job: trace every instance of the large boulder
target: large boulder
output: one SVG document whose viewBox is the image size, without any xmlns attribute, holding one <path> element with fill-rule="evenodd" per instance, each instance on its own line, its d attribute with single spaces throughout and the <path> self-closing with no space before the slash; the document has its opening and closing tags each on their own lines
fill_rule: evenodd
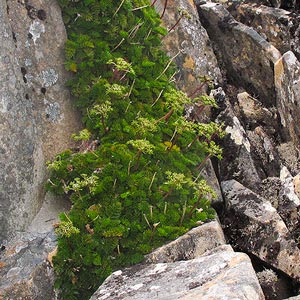
<svg viewBox="0 0 300 300">
<path fill-rule="evenodd" d="M 220 113 L 218 117 L 218 121 L 223 122 L 225 126 L 226 137 L 222 139 L 223 153 L 223 158 L 219 164 L 219 169 L 220 177 L 224 180 L 234 179 L 238 180 L 248 187 L 255 190 L 258 186 L 258 185 L 265 176 L 261 168 L 257 167 L 257 163 L 253 158 L 253 148 L 252 148 L 246 132 L 238 117 L 237 117 L 233 108 L 229 101 L 226 100 L 226 109 Z"/>
<path fill-rule="evenodd" d="M 8 300 L 27 299 L 37 299 L 52 300 L 56 299 L 56 293 L 54 289 L 54 274 L 52 266 L 51 268 L 52 260 L 51 252 L 55 253 L 56 238 L 53 232 L 44 233 L 44 234 L 25 234 L 16 237 L 10 241 L 9 245 L 3 246 L 0 253 L 0 299 Z"/>
<path fill-rule="evenodd" d="M 300 35 L 299 16 L 284 9 L 265 6 L 264 5 L 258 6 L 254 3 L 241 3 L 234 7 L 230 10 L 237 20 L 248 26 L 252 27 L 254 29 L 262 36 L 266 39 L 282 53 L 292 50 L 299 59 L 300 57 L 300 45 L 299 43 Z"/>
<path fill-rule="evenodd" d="M 257 95 L 260 102 L 269 107 L 275 105 L 275 93 L 273 64 L 281 57 L 280 52 L 273 46 L 269 43 L 253 29 L 235 20 L 225 7 L 218 3 L 206 3 L 198 6 L 202 22 L 207 30 L 210 37 L 216 47 L 216 52 L 219 59 L 223 64 L 228 78 L 232 80 L 237 86 L 241 86 L 247 91 Z"/>
<path fill-rule="evenodd" d="M 207 33 L 201 24 L 197 10 L 193 1 L 175 0 L 169 0 L 165 9 L 165 0 L 156 0 L 155 5 L 156 9 L 162 17 L 162 21 L 164 25 L 170 32 L 163 39 L 163 44 L 164 48 L 168 53 L 170 57 L 174 57 L 174 61 L 178 67 L 179 71 L 179 75 L 176 82 L 179 87 L 186 91 L 189 95 L 201 85 L 200 77 L 209 76 L 216 82 L 221 82 L 222 78 L 220 70 Z M 199 92 L 205 93 L 207 86 L 205 86 Z M 171 28 L 178 22 L 174 29 Z"/>
<path fill-rule="evenodd" d="M 224 219 L 225 233 L 233 245 L 241 250 L 254 255 L 263 261 L 286 274 L 297 281 L 300 279 L 300 251 L 295 241 L 290 237 L 290 233 L 284 222 L 270 202 L 250 190 L 235 180 L 223 181 L 221 185 L 223 191 L 226 204 Z"/>
<path fill-rule="evenodd" d="M 183 260 L 189 260 L 200 256 L 204 254 L 204 253 L 217 247 L 226 244 L 224 235 L 221 227 L 218 221 L 213 221 L 197 227 L 191 230 L 187 233 L 174 241 L 167 244 L 161 247 L 154 251 L 146 257 L 146 263 L 161 263 L 178 261 Z"/>
<path fill-rule="evenodd" d="M 300 71 L 300 63 L 297 59 L 293 52 L 288 51 L 276 62 L 275 67 L 275 78 L 276 96 L 277 107 L 280 115 L 281 123 L 283 127 L 286 134 L 286 140 L 291 140 L 296 146 L 300 144 L 300 128 L 298 124 L 300 116 L 300 81 L 299 77 Z"/>
<path fill-rule="evenodd" d="M 66 81 L 69 77 L 64 68 L 64 43 L 66 39 L 66 34 L 61 15 L 60 9 L 56 1 L 37 0 L 25 1 L 5 0 L 0 2 L 0 25 L 1 29 L 0 40 L 0 151 L 1 155 L 0 166 L 1 170 L 0 179 L 0 240 L 16 231 L 24 230 L 30 223 L 42 205 L 44 194 L 44 188 L 46 177 L 46 161 L 65 148 L 70 147 L 70 134 L 78 128 L 80 123 L 71 101 L 69 93 L 65 85 Z"/>
<path fill-rule="evenodd" d="M 213 221 L 192 230 L 175 241 L 160 248 L 155 251 L 148 256 L 145 263 L 131 267 L 127 269 L 114 272 L 99 288 L 92 297 L 91 300 L 109 299 L 114 300 L 136 299 L 141 300 L 146 299 L 180 299 L 189 300 L 196 299 L 207 300 L 211 299 L 216 300 L 234 299 L 247 300 L 261 300 L 265 299 L 249 258 L 246 254 L 233 252 L 231 246 L 225 244 L 224 237 L 218 221 Z"/>
</svg>

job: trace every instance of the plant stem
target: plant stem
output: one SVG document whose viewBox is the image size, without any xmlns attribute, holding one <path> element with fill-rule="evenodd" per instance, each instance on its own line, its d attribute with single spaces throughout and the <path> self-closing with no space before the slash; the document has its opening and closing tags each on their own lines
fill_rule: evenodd
<svg viewBox="0 0 300 300">
<path fill-rule="evenodd" d="M 168 31 L 169 34 L 179 23 L 183 17 L 183 15 L 181 15 L 179 19 L 177 21 Z"/>
<path fill-rule="evenodd" d="M 185 200 L 185 203 L 183 207 L 183 210 L 182 215 L 180 221 L 180 225 L 181 227 L 185 216 L 187 205 L 186 206 L 187 202 Z"/>
<path fill-rule="evenodd" d="M 197 93 L 201 91 L 204 86 L 207 82 L 208 81 L 203 81 L 205 82 L 201 83 L 201 85 L 197 87 L 193 92 L 192 90 L 192 93 L 187 96 L 190 98 L 191 98 L 197 94 Z"/>
<path fill-rule="evenodd" d="M 155 177 L 157 173 L 156 171 L 153 176 L 150 184 L 148 188 L 149 191 L 151 191 L 151 188 L 153 184 Z"/>
<path fill-rule="evenodd" d="M 119 6 L 113 15 L 113 17 L 118 13 L 125 1 L 126 0 L 122 0 Z"/>
<path fill-rule="evenodd" d="M 165 120 L 163 121 L 168 121 L 168 120 L 172 115 L 174 111 L 172 108 L 169 112 L 155 122 L 155 124 L 160 123 L 158 122 Z"/>
<path fill-rule="evenodd" d="M 171 58 L 165 68 L 161 73 L 155 80 L 158 80 L 167 70 L 173 61 L 181 52 L 181 50 L 179 50 L 179 52 Z"/>
<path fill-rule="evenodd" d="M 190 219 L 194 211 L 200 203 L 201 197 L 201 195 L 200 195 L 197 200 L 194 204 L 192 208 L 187 215 L 187 218 Z"/>
<path fill-rule="evenodd" d="M 145 6 L 138 7 L 131 10 L 132 11 L 134 11 L 139 10 L 150 6 L 148 5 L 143 5 Z"/>
<path fill-rule="evenodd" d="M 162 19 L 165 13 L 168 1 L 169 0 L 165 0 L 164 5 L 163 11 L 160 17 L 160 19 Z"/>
<path fill-rule="evenodd" d="M 173 192 L 174 188 L 172 188 L 164 195 L 163 200 L 164 200 Z"/>
</svg>

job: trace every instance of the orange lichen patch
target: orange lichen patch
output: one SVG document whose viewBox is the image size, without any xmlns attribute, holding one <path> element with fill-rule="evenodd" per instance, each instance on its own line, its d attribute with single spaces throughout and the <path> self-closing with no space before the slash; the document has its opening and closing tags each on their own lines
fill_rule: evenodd
<svg viewBox="0 0 300 300">
<path fill-rule="evenodd" d="M 50 252 L 47 257 L 47 260 L 52 268 L 53 268 L 53 257 L 57 255 L 58 247 L 57 249 L 57 245 L 53 250 L 53 251 Z"/>
<path fill-rule="evenodd" d="M 16 254 L 16 249 L 17 245 L 11 248 L 7 248 L 5 252 L 5 256 L 8 257 Z"/>
<path fill-rule="evenodd" d="M 188 82 L 194 82 L 196 80 L 194 76 L 192 74 L 188 74 Z"/>
<path fill-rule="evenodd" d="M 192 57 L 189 56 L 185 58 L 185 61 L 183 65 L 184 68 L 190 69 L 194 70 L 195 64 L 195 62 Z"/>
<path fill-rule="evenodd" d="M 194 0 L 188 0 L 191 6 L 195 9 L 196 9 L 196 6 Z"/>
<path fill-rule="evenodd" d="M 1 260 L 0 262 L 0 269 L 6 266 L 6 263 L 2 262 Z"/>
<path fill-rule="evenodd" d="M 279 59 L 275 64 L 274 69 L 274 73 L 275 83 L 277 86 L 281 86 L 281 79 L 284 72 L 284 68 L 282 59 Z"/>
</svg>

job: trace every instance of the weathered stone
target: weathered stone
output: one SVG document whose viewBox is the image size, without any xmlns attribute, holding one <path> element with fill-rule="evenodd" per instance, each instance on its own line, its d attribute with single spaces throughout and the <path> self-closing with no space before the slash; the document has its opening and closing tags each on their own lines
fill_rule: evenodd
<svg viewBox="0 0 300 300">
<path fill-rule="evenodd" d="M 297 177 L 295 178 L 292 176 L 286 167 L 282 167 L 280 174 L 280 179 L 282 183 L 282 187 L 279 193 L 279 205 L 277 209 L 278 212 L 285 222 L 286 225 L 292 234 L 299 228 L 299 220 L 300 200 L 295 189 L 299 187 L 295 181 L 297 181 Z"/>
<path fill-rule="evenodd" d="M 232 299 L 249 300 L 258 300 L 265 299 L 248 256 L 242 253 L 234 253 L 230 247 L 225 248 L 222 245 L 220 250 L 213 253 L 209 253 L 193 260 L 154 264 L 150 265 L 139 265 L 120 271 L 114 272 L 92 296 L 91 300 L 109 299 L 113 300 L 120 299 L 137 300 L 150 299 L 174 299 L 189 300 L 196 299 L 207 300 L 211 299 L 218 300 Z"/>
<path fill-rule="evenodd" d="M 250 95 L 246 92 L 242 92 L 237 95 L 238 105 L 244 117 L 247 121 L 247 127 L 251 127 L 254 128 L 258 125 L 271 126 L 275 126 L 275 121 L 276 115 L 270 110 L 264 107 L 263 106 L 258 100 Z"/>
<path fill-rule="evenodd" d="M 262 36 L 267 40 L 282 53 L 292 50 L 299 59 L 300 57 L 300 46 L 299 42 L 300 36 L 299 15 L 290 13 L 290 12 L 283 9 L 268 7 L 263 5 L 258 7 L 255 3 L 248 3 L 246 4 L 239 4 L 231 11 L 237 20 L 253 28 Z"/>
<path fill-rule="evenodd" d="M 257 273 L 257 277 L 264 293 L 265 297 L 266 300 L 281 300 L 291 295 L 289 286 L 287 284 L 286 280 L 284 280 L 277 275 L 272 269 L 265 269 L 262 271 Z"/>
<path fill-rule="evenodd" d="M 225 232 L 233 244 L 240 249 L 251 253 L 275 268 L 280 270 L 292 278 L 300 280 L 300 251 L 295 242 L 290 238 L 290 234 L 284 222 L 270 202 L 248 189 L 235 180 L 223 181 L 221 185 L 223 191 L 226 204 L 226 211 L 224 221 L 226 230 Z"/>
<path fill-rule="evenodd" d="M 300 295 L 298 295 L 298 296 L 286 298 L 283 300 L 300 300 Z"/>
<path fill-rule="evenodd" d="M 300 126 L 299 128 L 298 123 L 300 116 L 300 63 L 292 52 L 288 51 L 276 62 L 275 67 L 275 82 L 277 98 L 277 106 L 279 114 L 281 119 L 281 123 L 285 130 L 287 140 L 291 139 L 296 146 L 300 144 Z"/>
<path fill-rule="evenodd" d="M 42 207 L 29 226 L 27 230 L 29 232 L 45 233 L 51 231 L 54 225 L 59 222 L 59 216 L 61 213 L 69 211 L 71 207 L 71 203 L 67 201 L 62 197 L 52 194 L 54 193 L 47 192 Z"/>
<path fill-rule="evenodd" d="M 209 3 L 198 6 L 200 15 L 211 39 L 216 44 L 216 51 L 220 60 L 224 65 L 227 75 L 236 85 L 241 86 L 246 90 L 252 94 L 257 94 L 260 102 L 269 107 L 275 105 L 275 90 L 273 76 L 274 76 L 273 65 L 281 56 L 279 51 L 262 37 L 253 29 L 235 20 L 229 12 L 220 4 L 212 3 Z"/>
<path fill-rule="evenodd" d="M 48 262 L 46 260 L 48 253 L 52 251 L 56 244 L 56 240 L 53 232 L 42 234 L 26 234 L 20 235 L 13 239 L 0 254 L 0 299 L 6 300 L 29 299 L 37 299 L 52 300 L 57 299 L 54 289 L 54 273 Z"/>
<path fill-rule="evenodd" d="M 299 148 L 291 141 L 288 142 L 282 143 L 276 146 L 281 162 L 282 160 L 282 164 L 286 166 L 294 176 L 300 172 L 300 171 Z"/>
<path fill-rule="evenodd" d="M 255 162 L 252 157 L 252 149 L 245 130 L 237 117 L 234 113 L 233 109 L 229 101 L 226 101 L 227 108 L 218 116 L 218 121 L 225 123 L 225 130 L 228 134 L 221 142 L 223 149 L 223 158 L 219 164 L 219 169 L 220 177 L 224 180 L 234 179 L 238 180 L 248 187 L 256 190 L 261 180 L 265 178 L 265 174 L 263 173 L 261 168 L 257 168 Z"/>
<path fill-rule="evenodd" d="M 271 177 L 279 175 L 280 163 L 279 157 L 276 149 L 274 140 L 269 137 L 269 136 L 261 126 L 257 126 L 253 131 L 249 130 L 246 131 L 249 141 L 251 145 L 252 153 L 252 157 L 254 160 L 260 167 L 266 177 Z"/>
<path fill-rule="evenodd" d="M 213 221 L 202 225 L 191 230 L 187 233 L 174 241 L 166 245 L 161 247 L 154 251 L 146 257 L 146 263 L 159 263 L 172 262 L 182 260 L 189 260 L 198 257 L 202 255 L 207 251 L 217 247 L 221 245 L 225 244 L 225 238 L 221 227 L 218 221 Z"/>
<path fill-rule="evenodd" d="M 219 183 L 218 179 L 214 170 L 211 160 L 208 160 L 205 165 L 202 171 L 201 170 L 201 174 L 212 188 L 213 188 L 216 194 L 216 198 L 214 199 L 209 199 L 211 200 L 211 204 L 214 208 L 223 205 L 223 198 Z"/>
<path fill-rule="evenodd" d="M 156 9 L 162 17 L 163 24 L 170 31 L 167 36 L 163 38 L 163 44 L 165 49 L 170 57 L 174 57 L 174 61 L 178 67 L 180 73 L 178 74 L 176 84 L 190 95 L 201 85 L 200 77 L 205 76 L 210 76 L 215 82 L 221 82 L 222 78 L 218 63 L 210 43 L 206 30 L 202 27 L 197 10 L 193 1 L 175 0 L 169 0 L 168 5 L 163 16 L 165 0 L 158 0 L 155 4 Z M 181 17 L 183 12 L 187 13 L 189 15 L 181 18 L 177 26 L 172 31 L 171 29 Z M 198 92 L 205 92 L 208 86 L 206 86 Z"/>
<path fill-rule="evenodd" d="M 66 39 L 66 35 L 59 6 L 55 0 L 31 0 L 30 4 L 26 1 L 5 0 L 0 2 L 0 25 L 1 29 L 0 40 L 0 144 L 1 159 L 0 164 L 1 169 L 0 180 L 0 240 L 12 232 L 26 229 L 40 208 L 43 201 L 46 172 L 45 162 L 62 150 L 70 146 L 70 134 L 78 128 L 80 123 L 71 102 L 69 93 L 65 85 L 69 76 L 64 69 L 64 43 Z"/>
<path fill-rule="evenodd" d="M 218 63 L 209 40 L 206 30 L 201 25 L 196 7 L 193 1 L 175 0 L 168 1 L 168 4 L 164 12 L 165 0 L 155 1 L 155 7 L 157 11 L 162 17 L 163 25 L 170 31 L 162 40 L 164 48 L 168 54 L 174 61 L 178 68 L 179 72 L 176 76 L 176 85 L 193 98 L 200 94 L 204 94 L 207 90 L 208 85 L 203 83 L 201 80 L 202 77 L 210 77 L 216 83 L 222 82 L 222 78 Z M 203 176 L 215 190 L 218 198 L 212 201 L 216 204 L 223 202 L 217 178 L 209 160 L 202 173 Z M 196 121 L 209 121 L 207 116 L 210 114 L 210 109 L 208 106 L 199 117 L 196 108 L 191 106 L 187 109 L 186 113 L 187 117 Z M 178 22 L 179 21 L 174 29 L 171 28 Z M 183 13 L 188 15 L 182 17 Z"/>
</svg>

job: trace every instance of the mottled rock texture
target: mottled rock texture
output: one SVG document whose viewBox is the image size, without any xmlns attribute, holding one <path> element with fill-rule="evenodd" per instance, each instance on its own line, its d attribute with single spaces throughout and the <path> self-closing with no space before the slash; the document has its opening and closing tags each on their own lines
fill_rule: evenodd
<svg viewBox="0 0 300 300">
<path fill-rule="evenodd" d="M 25 230 L 40 208 L 43 201 L 46 172 L 45 162 L 60 151 L 68 147 L 71 133 L 79 127 L 79 122 L 71 102 L 69 93 L 65 86 L 68 75 L 64 70 L 63 62 L 64 58 L 63 49 L 66 35 L 61 16 L 60 8 L 55 0 L 32 0 L 28 1 L 2 0 L 0 4 L 0 149 L 1 156 L 0 165 L 1 170 L 0 179 L 0 240 L 13 232 Z"/>
<path fill-rule="evenodd" d="M 55 248 L 56 240 L 53 232 L 45 234 L 29 234 L 15 237 L 0 253 L 0 299 L 7 300 L 42 300 L 53 300 L 57 298 L 54 290 L 54 273 L 50 263 L 46 260 L 50 252 Z"/>
<path fill-rule="evenodd" d="M 221 82 L 222 78 L 216 57 L 211 46 L 209 38 L 206 31 L 201 24 L 194 1 L 176 0 L 169 0 L 164 14 L 163 15 L 165 1 L 161 0 L 158 0 L 155 5 L 158 12 L 162 17 L 162 21 L 165 27 L 170 31 L 167 36 L 163 38 L 163 44 L 170 57 L 175 57 L 174 60 L 180 71 L 176 78 L 176 82 L 178 86 L 187 92 L 187 94 L 192 94 L 193 91 L 198 88 L 201 83 L 200 78 L 202 76 L 210 76 L 214 81 Z M 187 15 L 181 18 L 183 10 Z M 171 28 L 181 19 L 174 29 Z M 206 90 L 206 86 L 203 87 L 202 92 Z"/>
<path fill-rule="evenodd" d="M 207 300 L 212 299 L 217 300 L 233 299 L 246 300 L 260 300 L 265 299 L 248 256 L 242 253 L 236 253 L 228 246 L 221 246 L 219 250 L 217 247 L 213 253 L 208 253 L 198 258 L 186 261 L 179 261 L 171 263 L 162 263 L 147 265 L 140 265 L 121 271 L 114 272 L 100 287 L 92 297 L 91 300 L 109 299 L 113 300 L 120 299 L 136 300 L 151 299 L 180 299 L 189 300 L 196 299 Z"/>
<path fill-rule="evenodd" d="M 237 20 L 248 26 L 252 27 L 254 29 L 282 53 L 292 50 L 299 59 L 300 55 L 300 36 L 299 15 L 283 9 L 264 6 L 265 5 L 258 6 L 254 3 L 242 3 L 231 8 L 230 10 Z"/>
<path fill-rule="evenodd" d="M 290 234 L 284 222 L 270 202 L 248 189 L 235 180 L 225 181 L 221 184 L 226 204 L 226 213 L 224 217 L 224 224 L 226 229 L 226 233 L 233 245 L 258 257 L 263 261 L 287 274 L 292 278 L 299 280 L 300 276 L 300 251 L 295 241 L 290 238 Z"/>
<path fill-rule="evenodd" d="M 232 106 L 227 99 L 225 102 L 226 109 L 219 114 L 218 119 L 221 122 L 225 124 L 226 137 L 222 141 L 223 149 L 223 155 L 224 159 L 219 163 L 219 173 L 222 180 L 234 179 L 238 180 L 248 187 L 254 189 L 258 188 L 258 183 L 265 178 L 265 174 L 263 173 L 261 168 L 257 168 L 257 163 L 253 158 L 253 149 L 250 144 L 246 131 L 234 111 Z"/>
<path fill-rule="evenodd" d="M 284 128 L 287 135 L 287 140 L 292 140 L 295 145 L 300 145 L 300 129 L 299 125 L 300 111 L 300 77 L 299 79 L 300 71 L 300 63 L 297 59 L 293 52 L 288 51 L 276 62 L 275 67 L 275 82 L 277 97 L 277 105 L 280 116 L 281 123 Z"/>
<path fill-rule="evenodd" d="M 146 263 L 161 263 L 178 261 L 183 260 L 189 260 L 198 257 L 202 255 L 206 252 L 226 243 L 224 235 L 221 227 L 218 221 L 212 221 L 201 226 L 194 228 L 184 235 L 166 245 L 161 247 L 154 251 L 146 257 Z"/>
<path fill-rule="evenodd" d="M 268 106 L 274 105 L 275 101 L 275 93 L 273 64 L 282 56 L 279 51 L 262 37 L 253 29 L 235 20 L 222 4 L 214 3 L 208 3 L 198 6 L 201 17 L 201 21 L 204 23 L 210 37 L 216 47 L 215 48 L 219 61 L 222 62 L 227 75 L 236 85 L 244 87 L 248 91 L 257 94 L 260 102 Z"/>
</svg>

